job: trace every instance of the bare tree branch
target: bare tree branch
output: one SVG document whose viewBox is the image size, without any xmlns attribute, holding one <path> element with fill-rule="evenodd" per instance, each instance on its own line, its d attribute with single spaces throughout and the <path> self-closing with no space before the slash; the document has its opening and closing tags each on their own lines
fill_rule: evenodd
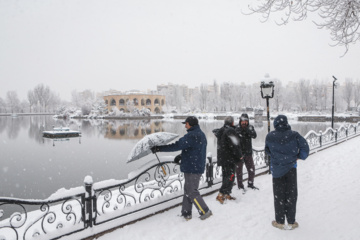
<svg viewBox="0 0 360 240">
<path fill-rule="evenodd" d="M 308 12 L 315 12 L 317 11 L 323 22 L 314 22 L 320 29 L 324 28 L 329 30 L 331 39 L 335 43 L 330 46 L 345 46 L 345 51 L 344 55 L 348 52 L 350 43 L 356 44 L 360 37 L 360 0 L 260 0 L 256 6 L 249 6 L 250 14 L 257 13 L 262 14 L 262 22 L 267 21 L 273 12 L 284 12 L 284 17 L 281 18 L 279 22 L 275 22 L 279 25 L 286 25 L 290 20 L 297 21 L 306 20 Z"/>
</svg>

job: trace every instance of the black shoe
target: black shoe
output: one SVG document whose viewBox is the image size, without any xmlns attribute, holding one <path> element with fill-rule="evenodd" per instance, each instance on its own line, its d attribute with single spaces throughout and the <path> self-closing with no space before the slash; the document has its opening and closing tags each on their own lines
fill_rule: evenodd
<svg viewBox="0 0 360 240">
<path fill-rule="evenodd" d="M 259 188 L 258 188 L 253 185 L 248 185 L 247 187 L 252 189 L 255 190 L 259 190 Z"/>
<path fill-rule="evenodd" d="M 244 186 L 240 187 L 239 188 L 239 189 L 242 193 L 243 194 L 247 193 L 246 192 L 246 188 L 245 190 Z"/>
<path fill-rule="evenodd" d="M 187 221 L 192 219 L 192 214 L 190 213 L 188 214 L 183 214 L 179 215 L 179 216 L 184 218 L 186 221 L 187 219 Z"/>
</svg>

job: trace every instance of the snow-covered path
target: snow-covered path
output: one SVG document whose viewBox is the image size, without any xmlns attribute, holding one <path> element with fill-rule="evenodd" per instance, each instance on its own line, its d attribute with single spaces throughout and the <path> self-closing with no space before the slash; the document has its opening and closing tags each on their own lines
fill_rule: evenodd
<svg viewBox="0 0 360 240">
<path fill-rule="evenodd" d="M 198 219 L 198 214 L 193 207 L 193 220 L 186 221 L 177 216 L 180 212 L 181 207 L 178 207 L 114 231 L 98 238 L 102 240 L 129 239 L 135 240 L 140 239 L 168 240 L 177 239 L 184 239 L 188 240 L 197 239 L 241 239 L 262 240 L 266 239 L 317 240 L 356 240 L 360 238 L 359 218 L 360 214 L 360 180 L 359 176 L 360 162 L 360 136 L 312 155 L 305 161 L 298 161 L 298 188 L 299 194 L 297 208 L 297 217 L 300 227 L 292 231 L 280 230 L 271 226 L 271 222 L 274 218 L 274 213 L 271 175 L 260 176 L 255 179 L 255 185 L 259 187 L 260 191 L 248 191 L 244 196 L 234 186 L 233 195 L 238 199 L 222 205 L 215 201 L 216 194 L 205 197 L 205 201 L 213 212 L 213 216 L 205 221 Z"/>
</svg>

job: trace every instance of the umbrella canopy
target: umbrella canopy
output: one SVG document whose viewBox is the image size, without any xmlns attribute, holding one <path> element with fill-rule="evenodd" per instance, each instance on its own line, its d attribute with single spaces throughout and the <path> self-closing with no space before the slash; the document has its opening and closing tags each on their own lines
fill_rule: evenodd
<svg viewBox="0 0 360 240">
<path fill-rule="evenodd" d="M 157 132 L 159 133 L 155 133 L 147 135 L 138 142 L 136 144 L 131 151 L 128 156 L 128 158 L 127 162 L 130 162 L 141 158 L 151 153 L 151 148 L 155 146 L 159 146 L 164 145 L 170 142 L 178 137 L 180 135 L 176 134 L 167 132 Z"/>
</svg>

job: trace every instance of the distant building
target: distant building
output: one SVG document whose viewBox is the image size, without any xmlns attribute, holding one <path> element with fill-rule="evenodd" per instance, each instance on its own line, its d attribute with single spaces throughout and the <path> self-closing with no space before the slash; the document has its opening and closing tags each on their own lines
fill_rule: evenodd
<svg viewBox="0 0 360 240">
<path fill-rule="evenodd" d="M 103 97 L 106 104 L 109 112 L 112 111 L 112 107 L 117 107 L 121 111 L 126 112 L 130 112 L 131 108 L 135 107 L 140 110 L 144 108 L 148 109 L 153 113 L 161 113 L 163 107 L 165 103 L 165 96 L 156 94 L 146 94 L 136 90 L 135 90 L 124 93 L 109 93 L 104 95 Z"/>
</svg>

